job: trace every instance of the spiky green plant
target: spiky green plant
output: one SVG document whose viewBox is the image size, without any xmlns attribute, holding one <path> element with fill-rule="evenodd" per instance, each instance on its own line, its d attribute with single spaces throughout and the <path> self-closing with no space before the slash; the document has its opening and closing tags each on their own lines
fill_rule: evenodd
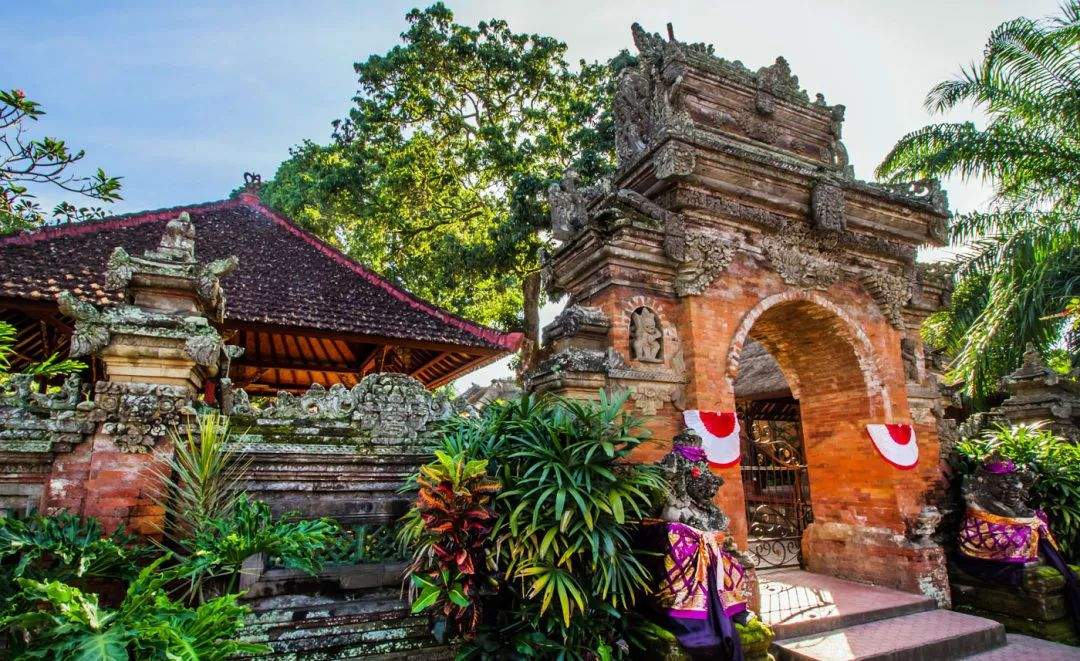
<svg viewBox="0 0 1080 661">
<path fill-rule="evenodd" d="M 173 455 L 164 465 L 153 470 L 161 485 L 155 499 L 167 512 L 165 534 L 172 539 L 181 541 L 190 537 L 213 520 L 227 518 L 232 514 L 240 494 L 239 481 L 249 461 L 241 457 L 229 448 L 230 428 L 229 418 L 215 411 L 199 413 L 194 424 L 189 424 L 182 433 L 174 428 L 169 433 L 173 446 Z"/>
<path fill-rule="evenodd" d="M 1057 15 L 1040 21 L 1022 17 L 1002 24 L 991 33 L 981 61 L 962 70 L 957 78 L 939 83 L 926 98 L 926 108 L 934 113 L 943 113 L 966 103 L 986 111 L 987 123 L 983 129 L 970 122 L 932 124 L 903 137 L 877 169 L 878 176 L 898 180 L 954 175 L 992 183 L 997 196 L 990 211 L 958 215 L 951 229 L 953 244 L 964 248 L 958 260 L 958 287 L 950 308 L 930 318 L 923 331 L 930 344 L 947 350 L 953 357 L 950 374 L 979 405 L 995 388 L 998 378 L 1019 365 L 1025 345 L 1030 342 L 1046 351 L 1064 338 L 1075 361 L 1080 343 L 1066 312 L 1070 301 L 1080 294 L 1080 2 L 1070 0 Z"/>
</svg>

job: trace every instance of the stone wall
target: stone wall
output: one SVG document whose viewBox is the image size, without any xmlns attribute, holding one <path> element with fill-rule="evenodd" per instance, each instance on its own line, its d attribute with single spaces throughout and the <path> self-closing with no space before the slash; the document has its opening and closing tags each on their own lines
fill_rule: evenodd
<svg viewBox="0 0 1080 661">
<path fill-rule="evenodd" d="M 244 489 L 269 504 L 274 512 L 297 511 L 308 517 L 330 516 L 347 523 L 387 522 L 403 514 L 410 500 L 398 492 L 408 476 L 429 460 L 437 423 L 455 413 L 450 401 L 434 397 L 419 381 L 402 374 L 372 374 L 350 390 L 338 385 L 328 390 L 317 384 L 299 398 L 284 392 L 260 408 L 245 401 L 232 407 L 230 446 L 245 464 Z"/>
</svg>

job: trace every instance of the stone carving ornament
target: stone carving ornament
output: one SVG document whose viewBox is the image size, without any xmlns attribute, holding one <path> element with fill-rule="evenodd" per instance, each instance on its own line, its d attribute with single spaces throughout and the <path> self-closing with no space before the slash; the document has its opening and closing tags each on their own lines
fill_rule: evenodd
<svg viewBox="0 0 1080 661">
<path fill-rule="evenodd" d="M 811 195 L 811 216 L 815 227 L 819 229 L 839 231 L 846 229 L 844 192 L 840 186 L 826 182 L 819 182 L 814 185 Z"/>
<path fill-rule="evenodd" d="M 328 389 L 320 384 L 313 384 L 307 392 L 298 397 L 284 391 L 279 392 L 275 402 L 260 412 L 252 410 L 245 391 L 237 390 L 234 394 L 234 414 L 258 414 L 260 418 L 285 420 L 336 421 L 350 421 L 358 423 L 361 430 L 368 432 L 372 440 L 386 442 L 416 441 L 428 424 L 452 415 L 453 411 L 449 401 L 436 398 L 417 380 L 404 374 L 381 373 L 368 376 L 350 390 L 340 383 Z"/>
<path fill-rule="evenodd" d="M 557 240 L 566 240 L 585 227 L 587 220 L 586 206 L 587 202 L 586 195 L 577 188 L 579 174 L 572 168 L 568 168 L 565 172 L 561 182 L 552 184 L 549 188 L 547 195 L 550 208 L 553 237 Z"/>
<path fill-rule="evenodd" d="M 891 325 L 899 329 L 903 328 L 902 312 L 904 307 L 911 298 L 911 292 L 912 282 L 910 278 L 892 274 L 882 271 L 874 271 L 864 275 L 861 281 L 864 287 L 889 321 Z"/>
<path fill-rule="evenodd" d="M 676 272 L 675 289 L 678 296 L 701 295 L 730 263 L 734 255 L 734 249 L 715 233 L 704 231 L 685 231 L 681 217 L 675 216 L 665 223 L 664 251 L 667 256 L 677 263 Z"/>
<path fill-rule="evenodd" d="M 95 385 L 95 400 L 80 405 L 88 419 L 104 423 L 100 426 L 102 433 L 111 436 L 121 452 L 133 453 L 149 452 L 158 440 L 164 437 L 169 429 L 181 424 L 185 416 L 194 414 L 189 392 L 185 387 L 168 385 L 98 381 Z"/>
<path fill-rule="evenodd" d="M 841 267 L 832 257 L 836 244 L 835 237 L 817 236 L 807 225 L 792 222 L 788 224 L 787 230 L 774 235 L 767 236 L 763 241 L 764 251 L 776 271 L 787 284 L 807 288 L 826 289 L 841 277 Z"/>
<path fill-rule="evenodd" d="M 645 362 L 663 362 L 663 332 L 659 318 L 654 311 L 646 307 L 639 307 L 630 316 L 630 341 L 631 355 L 634 360 Z"/>
</svg>

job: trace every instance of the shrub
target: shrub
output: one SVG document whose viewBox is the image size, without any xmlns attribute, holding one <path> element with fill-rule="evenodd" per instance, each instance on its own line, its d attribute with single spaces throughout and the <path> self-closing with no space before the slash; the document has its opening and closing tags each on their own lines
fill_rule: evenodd
<svg viewBox="0 0 1080 661">
<path fill-rule="evenodd" d="M 194 536 L 182 542 L 187 556 L 184 561 L 186 575 L 197 580 L 202 577 L 224 577 L 228 591 L 235 589 L 243 562 L 250 556 L 261 553 L 277 559 L 283 566 L 301 569 L 315 575 L 321 570 L 326 559 L 336 545 L 340 528 L 337 523 L 329 519 L 300 519 L 297 514 L 291 512 L 275 518 L 266 503 L 249 498 L 245 493 L 236 499 L 231 513 L 221 518 L 208 519 L 195 531 Z"/>
<path fill-rule="evenodd" d="M 486 568 L 498 588 L 476 642 L 462 650 L 465 655 L 555 656 L 573 658 L 620 656 L 628 649 L 631 625 L 630 606 L 649 589 L 650 577 L 631 538 L 664 482 L 658 467 L 628 463 L 627 456 L 649 438 L 639 419 L 623 412 L 626 395 L 612 397 L 601 391 L 598 403 L 543 396 L 490 404 L 480 418 L 452 420 L 443 439 L 444 453 L 467 460 L 487 460 L 487 470 L 506 487 L 494 501 L 496 516 L 489 539 L 490 548 Z"/>
<path fill-rule="evenodd" d="M 130 579 L 138 573 L 138 565 L 153 554 L 153 548 L 135 542 L 135 538 L 119 530 L 108 536 L 103 536 L 100 524 L 94 519 L 83 520 L 71 514 L 62 512 L 54 516 L 33 515 L 25 519 L 10 517 L 0 517 L 0 597 L 10 598 L 16 589 L 16 579 L 70 582 L 83 579 L 103 578 Z"/>
<path fill-rule="evenodd" d="M 1046 513 L 1052 530 L 1066 558 L 1075 563 L 1080 557 L 1080 447 L 1067 442 L 1037 425 L 999 426 L 980 437 L 960 441 L 956 447 L 955 466 L 962 475 L 973 474 L 986 457 L 996 450 L 1007 459 L 1030 466 L 1038 477 L 1032 488 L 1033 505 Z"/>
<path fill-rule="evenodd" d="M 493 497 L 500 489 L 500 483 L 487 475 L 488 460 L 479 459 L 469 460 L 462 451 L 452 455 L 442 451 L 435 451 L 436 461 L 422 467 L 417 478 L 418 496 L 415 508 L 404 517 L 401 538 L 414 549 L 414 558 L 408 570 L 417 593 L 413 605 L 413 613 L 429 609 L 438 615 L 434 632 L 439 641 L 448 633 L 472 637 L 480 620 L 479 590 L 482 573 L 487 564 L 485 548 L 494 515 L 491 505 Z"/>
<path fill-rule="evenodd" d="M 15 658 L 90 659 L 112 660 L 143 659 L 197 659 L 205 661 L 225 660 L 238 653 L 258 654 L 270 651 L 265 646 L 242 643 L 231 638 L 242 626 L 247 609 L 237 604 L 237 595 L 226 595 L 209 601 L 196 608 L 189 608 L 169 597 L 164 585 L 177 578 L 179 569 L 163 570 L 161 566 L 169 560 L 167 554 L 145 568 L 131 584 L 122 603 L 115 610 L 101 607 L 96 596 L 61 582 L 17 579 L 21 590 L 17 598 L 26 605 L 20 613 L 0 619 L 0 627 L 21 631 L 22 635 L 13 638 Z"/>
</svg>

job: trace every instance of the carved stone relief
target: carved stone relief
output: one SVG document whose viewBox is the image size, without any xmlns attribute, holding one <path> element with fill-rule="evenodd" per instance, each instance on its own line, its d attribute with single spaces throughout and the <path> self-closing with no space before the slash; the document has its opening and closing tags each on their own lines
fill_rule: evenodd
<svg viewBox="0 0 1080 661">
<path fill-rule="evenodd" d="M 692 174 L 696 163 L 696 159 L 692 148 L 684 144 L 673 142 L 668 142 L 656 154 L 653 160 L 654 176 L 658 179 L 664 179 Z"/>
<path fill-rule="evenodd" d="M 138 453 L 150 451 L 158 440 L 166 436 L 168 430 L 182 423 L 185 415 L 194 415 L 189 391 L 182 386 L 100 381 L 95 384 L 95 397 L 93 403 L 87 402 L 85 408 L 88 419 L 103 423 L 100 427 L 101 432 L 112 437 L 121 452 Z"/>
<path fill-rule="evenodd" d="M 773 267 L 785 282 L 798 287 L 824 289 L 836 282 L 841 277 L 841 267 L 834 259 L 835 239 L 816 235 L 806 226 L 800 223 L 790 223 L 786 231 L 765 237 L 763 241 L 764 250 Z"/>
<path fill-rule="evenodd" d="M 643 362 L 663 362 L 663 330 L 659 318 L 654 311 L 646 307 L 638 307 L 630 316 L 630 350 L 632 359 Z"/>
<path fill-rule="evenodd" d="M 676 388 L 672 384 L 654 383 L 636 383 L 628 387 L 631 392 L 631 399 L 636 409 L 646 416 L 656 416 L 665 403 L 673 401 Z"/>
<path fill-rule="evenodd" d="M 819 229 L 841 231 L 846 229 L 844 192 L 842 188 L 832 183 L 821 181 L 814 185 L 811 195 L 811 218 L 815 228 Z"/>
<path fill-rule="evenodd" d="M 664 250 L 666 255 L 677 264 L 676 277 L 674 285 L 678 296 L 701 295 L 730 263 L 734 254 L 734 249 L 713 232 L 705 231 L 686 231 L 681 222 L 672 221 L 665 224 Z"/>
<path fill-rule="evenodd" d="M 573 168 L 568 168 L 565 172 L 561 182 L 553 184 L 549 187 L 547 195 L 550 207 L 552 227 L 552 236 L 557 240 L 566 240 L 586 226 L 587 219 L 586 204 L 586 196 L 577 188 L 578 174 Z"/>
</svg>

